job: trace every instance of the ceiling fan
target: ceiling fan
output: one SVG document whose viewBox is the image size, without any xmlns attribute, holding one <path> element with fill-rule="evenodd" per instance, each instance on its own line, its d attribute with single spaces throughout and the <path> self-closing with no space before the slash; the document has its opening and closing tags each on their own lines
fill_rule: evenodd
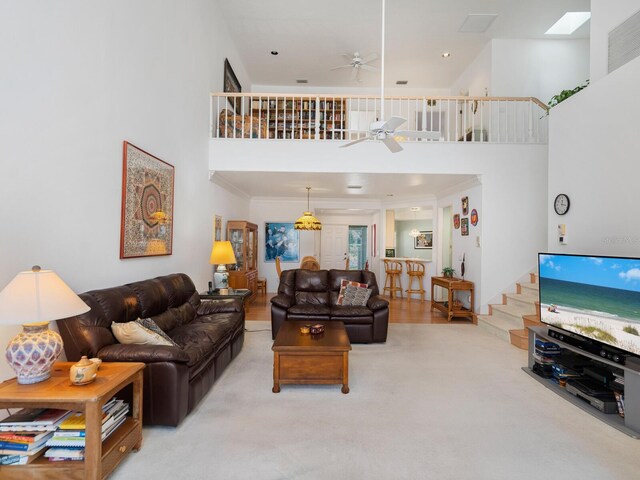
<svg viewBox="0 0 640 480">
<path fill-rule="evenodd" d="M 365 57 L 361 57 L 359 52 L 356 52 L 352 55 L 344 53 L 341 54 L 349 63 L 331 68 L 330 70 L 335 70 L 347 68 L 352 68 L 351 79 L 352 80 L 360 81 L 359 76 L 360 70 L 372 71 L 376 72 L 379 68 L 369 65 L 369 63 L 377 59 L 379 55 L 373 53 Z"/>
<path fill-rule="evenodd" d="M 439 140 L 440 136 L 440 132 L 428 131 L 402 130 L 395 130 L 407 121 L 405 118 L 394 116 L 387 120 L 382 120 L 371 123 L 370 127 L 368 131 L 355 131 L 356 132 L 366 133 L 366 136 L 350 142 L 339 147 L 344 148 L 372 139 L 382 141 L 385 145 L 393 154 L 403 150 L 399 143 L 393 137 L 402 137 L 421 138 L 429 140 Z M 386 1 L 382 0 L 382 37 L 381 60 L 381 69 L 380 118 L 384 119 L 384 81 L 385 37 L 385 21 Z M 353 132 L 354 130 L 346 130 Z"/>
</svg>

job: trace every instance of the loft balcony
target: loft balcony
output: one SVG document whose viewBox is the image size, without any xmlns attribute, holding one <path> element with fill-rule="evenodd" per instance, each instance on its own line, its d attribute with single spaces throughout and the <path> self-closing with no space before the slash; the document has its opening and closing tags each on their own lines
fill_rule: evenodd
<svg viewBox="0 0 640 480">
<path fill-rule="evenodd" d="M 209 167 L 211 171 L 236 170 L 271 171 L 295 169 L 301 171 L 327 170 L 329 158 L 334 162 L 333 171 L 345 169 L 374 172 L 377 167 L 369 162 L 372 158 L 389 153 L 380 141 L 369 140 L 347 148 L 336 148 L 365 137 L 371 124 L 381 118 L 381 101 L 379 97 L 364 96 L 215 93 L 211 95 L 211 134 Z M 413 138 L 407 134 L 394 137 L 406 151 L 386 158 L 393 163 L 414 159 L 468 156 L 471 145 L 497 145 L 546 147 L 548 139 L 548 108 L 534 97 L 439 97 L 386 97 L 384 101 L 384 119 L 396 116 L 407 120 L 398 128 L 402 130 L 429 132 L 434 139 Z M 508 148 L 509 155 L 513 155 L 513 148 Z"/>
</svg>

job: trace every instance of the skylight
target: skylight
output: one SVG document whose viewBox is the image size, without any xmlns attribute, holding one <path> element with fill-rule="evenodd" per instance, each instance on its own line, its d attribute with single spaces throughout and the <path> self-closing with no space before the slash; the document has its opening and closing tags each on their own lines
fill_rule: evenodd
<svg viewBox="0 0 640 480">
<path fill-rule="evenodd" d="M 576 31 L 580 27 L 591 18 L 591 12 L 567 12 L 550 28 L 544 33 L 547 35 L 569 35 Z"/>
</svg>

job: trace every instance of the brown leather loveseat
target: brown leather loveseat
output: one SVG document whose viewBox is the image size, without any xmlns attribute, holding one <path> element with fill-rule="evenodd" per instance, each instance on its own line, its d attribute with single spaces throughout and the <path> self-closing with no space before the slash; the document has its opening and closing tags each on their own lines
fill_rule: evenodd
<svg viewBox="0 0 640 480">
<path fill-rule="evenodd" d="M 125 285 L 82 293 L 80 297 L 91 307 L 90 311 L 81 315 L 57 321 L 68 361 L 77 361 L 83 355 L 100 358 L 104 361 L 127 361 L 144 362 L 143 418 L 145 424 L 177 426 L 205 395 L 226 367 L 242 348 L 244 337 L 245 312 L 240 300 L 202 302 L 191 279 L 185 274 L 172 274 Z M 131 322 L 139 318 L 151 318 L 178 346 L 158 345 L 120 344 L 112 333 L 111 322 Z"/>
<path fill-rule="evenodd" d="M 292 269 L 281 272 L 278 294 L 271 299 L 271 318 L 273 339 L 284 321 L 297 320 L 310 322 L 338 320 L 343 322 L 351 343 L 385 342 L 387 337 L 389 309 L 387 300 L 380 298 L 375 273 L 364 270 L 320 270 Z M 347 306 L 337 305 L 342 280 L 367 284 L 372 293 L 365 306 Z"/>
</svg>

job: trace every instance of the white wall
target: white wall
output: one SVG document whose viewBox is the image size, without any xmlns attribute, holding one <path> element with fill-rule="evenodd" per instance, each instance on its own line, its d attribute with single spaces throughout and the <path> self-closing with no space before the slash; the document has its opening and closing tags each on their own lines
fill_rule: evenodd
<svg viewBox="0 0 640 480">
<path fill-rule="evenodd" d="M 563 40 L 494 39 L 492 43 L 492 83 L 490 95 L 503 96 L 536 97 L 546 105 L 553 95 L 582 84 L 589 78 L 589 40 Z"/>
<path fill-rule="evenodd" d="M 482 236 L 484 211 L 482 207 L 483 201 L 484 185 L 477 185 L 438 199 L 438 210 L 439 214 L 445 207 L 451 206 L 451 218 L 456 214 L 469 220 L 469 235 L 464 237 L 461 233 L 461 228 L 453 229 L 451 241 L 452 247 L 452 268 L 456 270 L 455 277 L 461 277 L 461 265 L 463 257 L 465 264 L 465 279 L 474 282 L 474 299 L 476 312 L 480 310 L 483 286 L 483 279 L 488 275 L 483 275 L 483 271 L 489 275 L 491 270 L 497 270 L 489 264 L 483 264 L 483 241 Z M 443 245 L 439 245 L 434 258 L 436 261 L 432 273 L 437 276 L 442 274 L 442 251 Z M 462 209 L 461 200 L 464 196 L 469 198 L 469 211 L 468 215 L 462 215 Z M 476 209 L 478 213 L 478 222 L 476 226 L 471 225 L 470 216 L 472 209 Z M 469 303 L 465 297 L 458 298 L 468 307 Z M 441 219 L 441 224 L 446 225 L 445 219 Z M 476 245 L 478 237 L 480 241 L 480 246 Z M 502 281 L 508 281 L 506 275 Z M 533 257 L 531 262 L 533 265 Z"/>
<path fill-rule="evenodd" d="M 453 84 L 451 88 L 451 95 L 485 96 L 485 89 L 487 89 L 489 96 L 493 95 L 492 88 L 492 43 L 490 40 L 473 61 Z"/>
<path fill-rule="evenodd" d="M 608 72 L 608 36 L 609 32 L 618 26 L 640 9 L 640 3 L 636 0 L 591 0 L 591 10 L 592 14 L 590 30 L 590 45 L 591 55 L 590 76 L 592 83 L 606 76 Z"/>
<path fill-rule="evenodd" d="M 640 76 L 640 58 L 636 58 L 593 84 L 588 88 L 553 109 L 550 117 L 548 223 L 548 249 L 553 252 L 629 256 L 640 257 L 640 224 L 637 219 L 639 164 L 637 157 L 640 147 L 636 114 L 640 109 L 640 92 L 637 87 Z M 553 212 L 553 200 L 558 193 L 566 193 L 571 198 L 570 211 L 562 218 Z M 567 246 L 558 245 L 556 231 L 559 222 L 567 225 Z"/>
<path fill-rule="evenodd" d="M 248 215 L 248 201 L 230 194 L 208 181 L 209 119 L 209 91 L 222 90 L 223 60 L 227 55 L 242 83 L 250 89 L 244 69 L 227 37 L 223 20 L 217 16 L 217 5 L 210 1 L 153 0 L 96 2 L 78 1 L 55 2 L 31 1 L 1 3 L 0 11 L 0 70 L 2 101 L 0 112 L 0 160 L 4 169 L 0 179 L 0 215 L 4 221 L 0 238 L 0 289 L 18 273 L 36 264 L 55 270 L 76 291 L 106 287 L 179 271 L 189 273 L 199 288 L 204 288 L 211 277 L 210 255 L 213 213 Z M 175 203 L 173 256 L 119 260 L 119 249 L 123 140 L 129 141 L 175 166 Z M 0 330 L 0 343 L 6 344 L 19 327 Z M 0 379 L 13 376 L 5 362 L 0 362 Z"/>
</svg>

